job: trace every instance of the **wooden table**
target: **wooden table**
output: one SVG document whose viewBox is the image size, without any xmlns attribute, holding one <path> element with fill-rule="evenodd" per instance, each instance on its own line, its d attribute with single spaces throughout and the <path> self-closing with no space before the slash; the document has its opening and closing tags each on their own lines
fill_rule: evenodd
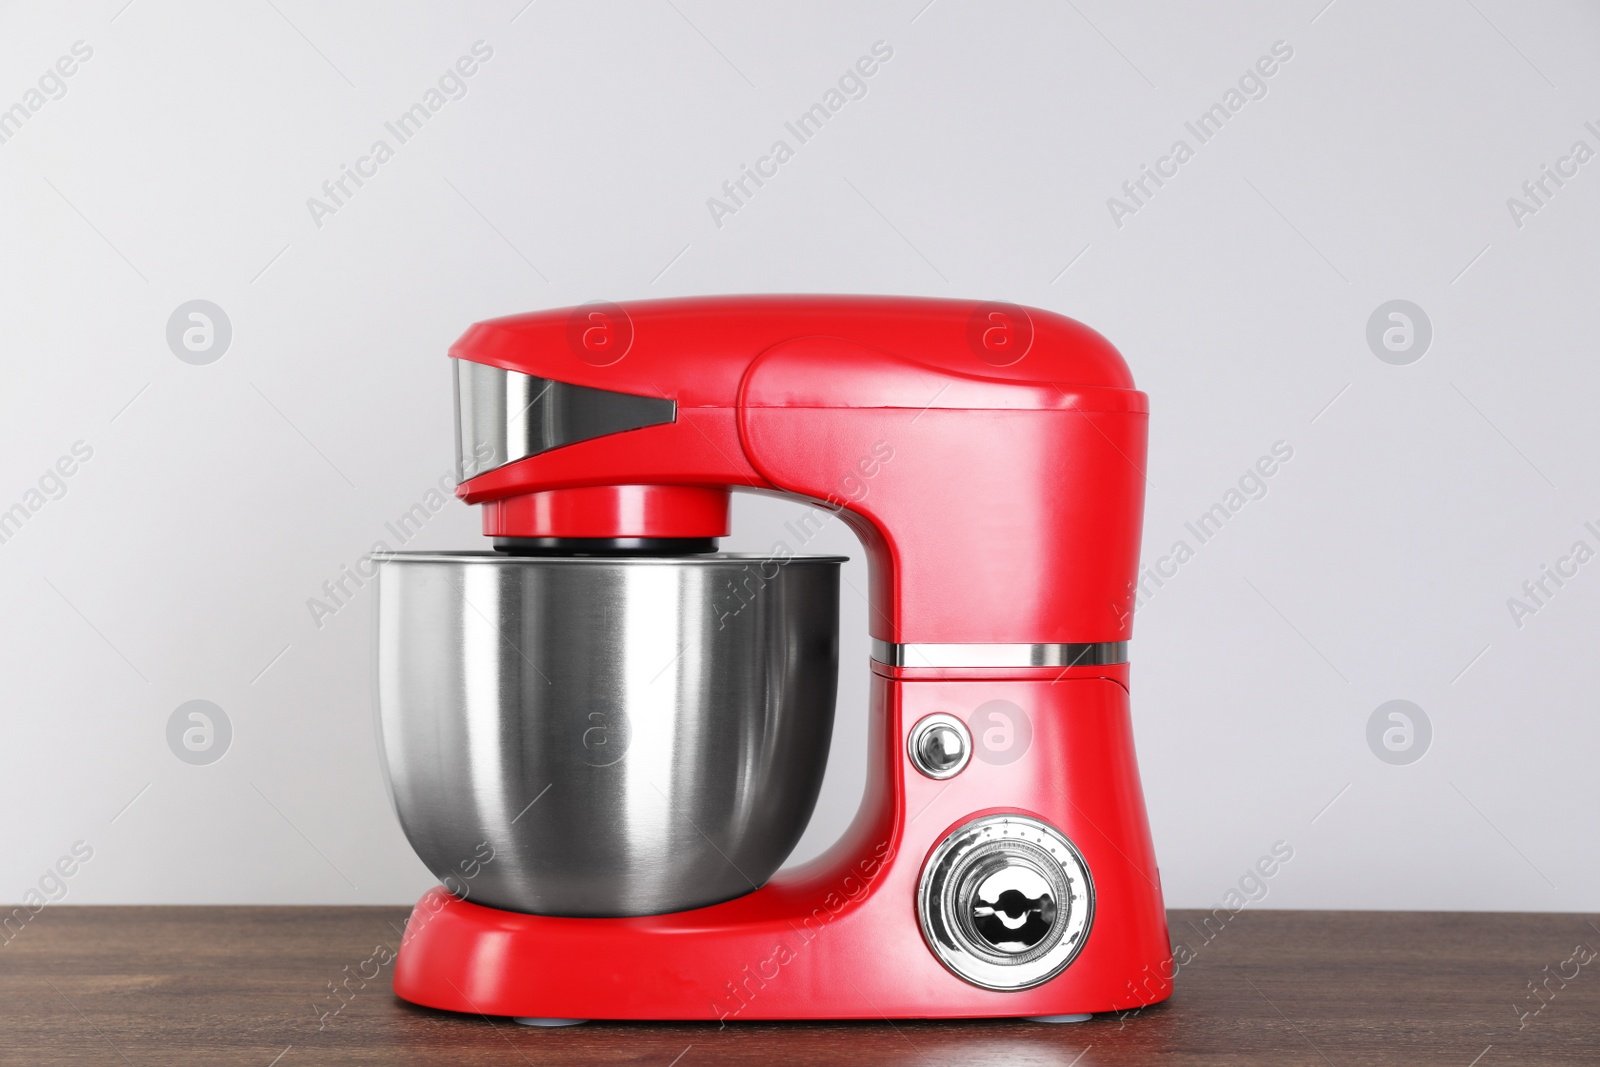
<svg viewBox="0 0 1600 1067">
<path fill-rule="evenodd" d="M 387 967 L 335 1015 L 327 985 L 369 959 L 377 943 L 395 944 L 405 908 L 173 907 L 48 907 L 0 947 L 0 1063 L 157 1065 L 578 1064 L 672 1065 L 822 1063 L 941 1065 L 1271 1064 L 1344 1065 L 1600 1064 L 1600 958 L 1561 985 L 1557 970 L 1572 975 L 1574 946 L 1600 946 L 1600 926 L 1578 915 L 1244 911 L 1217 933 L 1182 971 L 1174 1000 L 1125 1019 L 1106 1015 L 1071 1027 L 1012 1021 L 701 1025 L 596 1023 L 554 1031 L 415 1008 L 392 997 Z M 1527 983 L 1546 980 L 1554 994 L 1537 1014 L 1517 1016 L 1536 1007 Z M 1174 937 L 1193 931 L 1202 913 L 1172 912 Z"/>
</svg>

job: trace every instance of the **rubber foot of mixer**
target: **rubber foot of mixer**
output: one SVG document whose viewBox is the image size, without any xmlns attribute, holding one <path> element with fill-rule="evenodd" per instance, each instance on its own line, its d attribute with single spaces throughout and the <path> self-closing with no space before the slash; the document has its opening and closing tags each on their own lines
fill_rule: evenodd
<svg viewBox="0 0 1600 1067">
<path fill-rule="evenodd" d="M 1092 1018 L 1092 1013 L 1078 1013 L 1076 1014 L 1066 1014 L 1025 1017 L 1025 1021 L 1053 1025 L 1073 1024 L 1087 1021 Z"/>
<path fill-rule="evenodd" d="M 590 1021 L 586 1019 L 525 1017 L 513 1017 L 513 1021 L 520 1025 L 532 1027 L 549 1028 L 563 1027 L 583 1024 Z"/>
</svg>

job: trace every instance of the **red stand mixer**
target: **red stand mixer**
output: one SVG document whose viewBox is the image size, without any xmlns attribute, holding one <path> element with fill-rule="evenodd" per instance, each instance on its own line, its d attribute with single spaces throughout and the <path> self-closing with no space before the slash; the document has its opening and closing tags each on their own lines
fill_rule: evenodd
<svg viewBox="0 0 1600 1067">
<path fill-rule="evenodd" d="M 378 689 L 384 767 L 407 838 L 443 883 L 418 902 L 396 962 L 394 992 L 422 1006 L 535 1021 L 1058 1017 L 1136 1008 L 1171 994 L 1171 950 L 1130 729 L 1128 651 L 1142 517 L 1147 407 L 1119 353 L 1099 335 L 1065 316 L 1006 304 L 910 298 L 755 296 L 589 305 L 478 323 L 454 345 L 462 501 L 480 506 L 494 552 L 379 555 Z M 865 546 L 870 572 L 870 747 L 865 798 L 847 833 L 822 857 L 775 874 L 812 815 L 827 757 L 836 681 L 839 558 L 799 555 L 814 523 L 800 522 L 764 557 L 717 554 L 734 490 L 783 494 L 840 516 Z"/>
</svg>

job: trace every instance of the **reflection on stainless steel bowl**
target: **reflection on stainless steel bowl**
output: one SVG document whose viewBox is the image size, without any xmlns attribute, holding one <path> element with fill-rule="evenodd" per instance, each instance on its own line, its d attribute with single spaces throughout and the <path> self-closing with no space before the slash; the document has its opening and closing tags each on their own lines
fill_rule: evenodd
<svg viewBox="0 0 1600 1067">
<path fill-rule="evenodd" d="M 839 557 L 517 557 L 488 553 L 378 555 L 377 687 L 381 749 L 390 790 L 405 834 L 426 865 L 440 878 L 452 870 L 462 842 L 488 841 L 497 854 L 472 885 L 472 900 L 496 908 L 565 916 L 629 916 L 682 911 L 746 894 L 766 881 L 798 842 L 815 805 L 827 759 L 835 708 Z"/>
</svg>

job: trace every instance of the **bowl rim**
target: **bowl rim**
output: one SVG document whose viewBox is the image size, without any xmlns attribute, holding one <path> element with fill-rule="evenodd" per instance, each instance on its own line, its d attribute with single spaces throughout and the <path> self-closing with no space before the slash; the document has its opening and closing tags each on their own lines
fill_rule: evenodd
<svg viewBox="0 0 1600 1067">
<path fill-rule="evenodd" d="M 841 564 L 849 561 L 850 557 L 841 555 L 767 555 L 756 553 L 720 553 L 674 556 L 518 556 L 492 550 L 470 550 L 466 551 L 393 551 L 369 553 L 365 558 L 380 564 L 434 563 L 525 566 L 532 565 L 663 565 L 670 566 L 742 563 L 773 563 L 783 566 L 797 564 Z"/>
</svg>

